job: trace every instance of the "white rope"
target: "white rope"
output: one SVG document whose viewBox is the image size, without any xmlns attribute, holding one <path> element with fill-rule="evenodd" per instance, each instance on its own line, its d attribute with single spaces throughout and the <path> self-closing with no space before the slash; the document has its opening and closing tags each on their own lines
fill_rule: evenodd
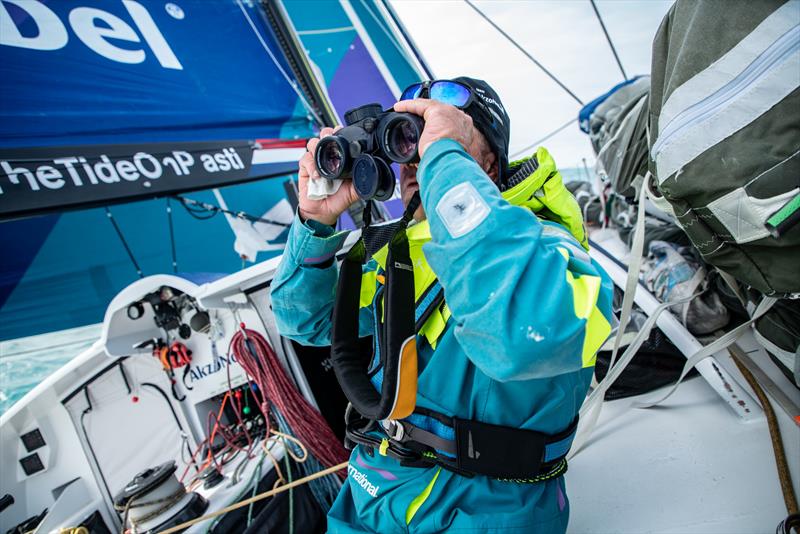
<svg viewBox="0 0 800 534">
<path fill-rule="evenodd" d="M 619 377 L 631 361 L 643 344 L 649 337 L 652 330 L 662 312 L 672 306 L 688 302 L 701 294 L 697 293 L 682 299 L 663 303 L 655 308 L 622 355 L 618 363 L 610 368 L 605 377 L 592 392 L 583 404 L 580 412 L 579 427 L 568 458 L 574 457 L 588 441 L 598 421 L 606 393 Z M 624 337 L 617 334 L 617 338 Z"/>
<path fill-rule="evenodd" d="M 571 457 L 578 453 L 588 440 L 596 425 L 601 412 L 605 393 L 631 360 L 640 346 L 648 336 L 657 316 L 667 307 L 675 305 L 675 301 L 661 305 L 656 310 L 649 318 L 626 350 L 619 364 L 615 367 L 616 358 L 622 343 L 623 336 L 631 315 L 635 294 L 639 280 L 639 271 L 643 254 L 645 226 L 644 222 L 645 218 L 644 206 L 645 188 L 639 183 L 639 208 L 630 255 L 627 280 L 625 286 L 622 306 L 608 371 L 606 376 L 583 404 L 580 411 L 579 427 L 569 455 Z"/>
<path fill-rule="evenodd" d="M 636 290 L 639 280 L 639 274 L 644 252 L 645 214 L 645 207 L 646 190 L 644 186 L 640 184 L 639 191 L 639 203 L 637 217 L 632 244 L 629 257 L 628 274 L 624 290 L 624 294 L 619 323 L 619 331 L 624 333 L 630 318 Z M 617 336 L 612 353 L 610 362 L 609 369 L 613 368 L 620 346 L 621 336 Z M 644 178 L 645 183 L 649 176 L 649 172 Z"/>
<path fill-rule="evenodd" d="M 751 324 L 769 310 L 776 301 L 776 299 L 771 297 L 764 297 L 754 312 L 750 319 L 698 351 L 688 359 L 684 367 L 678 380 L 668 392 L 659 399 L 651 402 L 635 402 L 634 406 L 640 408 L 649 408 L 662 403 L 675 393 L 686 375 L 702 360 L 731 345 L 737 340 L 750 328 Z"/>
</svg>

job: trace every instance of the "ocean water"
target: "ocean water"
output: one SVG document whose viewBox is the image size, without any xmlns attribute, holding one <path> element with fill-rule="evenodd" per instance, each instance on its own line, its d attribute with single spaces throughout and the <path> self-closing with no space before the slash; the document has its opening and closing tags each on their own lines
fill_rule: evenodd
<svg viewBox="0 0 800 534">
<path fill-rule="evenodd" d="M 562 176 L 563 182 L 566 183 L 573 181 L 590 181 L 594 179 L 593 171 L 590 166 L 588 170 L 582 167 L 568 167 L 566 168 L 560 168 L 559 171 Z"/>
<path fill-rule="evenodd" d="M 101 336 L 102 323 L 60 331 L 0 342 L 0 414 L 4 413 L 16 402 L 48 376 L 88 348 Z"/>
</svg>

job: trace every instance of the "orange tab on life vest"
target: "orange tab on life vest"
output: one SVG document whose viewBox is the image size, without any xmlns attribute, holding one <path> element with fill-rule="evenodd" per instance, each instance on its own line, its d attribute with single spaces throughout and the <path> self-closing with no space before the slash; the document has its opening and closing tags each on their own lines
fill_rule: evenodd
<svg viewBox="0 0 800 534">
<path fill-rule="evenodd" d="M 416 341 L 414 335 L 406 340 L 401 348 L 398 369 L 397 392 L 392 409 L 387 419 L 402 419 L 412 414 L 415 408 L 416 403 L 418 371 L 417 370 L 417 358 Z"/>
</svg>

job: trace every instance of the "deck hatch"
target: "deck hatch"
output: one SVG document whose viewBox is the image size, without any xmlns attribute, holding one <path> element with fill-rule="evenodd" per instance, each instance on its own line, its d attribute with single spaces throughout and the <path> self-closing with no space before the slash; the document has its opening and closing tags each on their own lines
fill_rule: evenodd
<svg viewBox="0 0 800 534">
<path fill-rule="evenodd" d="M 22 435 L 21 434 L 21 439 L 27 451 L 27 452 L 31 452 L 42 447 L 46 445 L 46 444 L 39 428 L 35 429 Z"/>
<path fill-rule="evenodd" d="M 41 459 L 37 453 L 34 453 L 21 459 L 20 463 L 26 475 L 29 476 L 44 470 L 45 468 L 41 460 Z"/>
</svg>

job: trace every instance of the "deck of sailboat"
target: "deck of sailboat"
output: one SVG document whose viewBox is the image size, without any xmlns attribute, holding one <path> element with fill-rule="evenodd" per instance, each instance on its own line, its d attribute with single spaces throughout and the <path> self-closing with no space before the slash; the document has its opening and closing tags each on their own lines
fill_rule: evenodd
<svg viewBox="0 0 800 534">
<path fill-rule="evenodd" d="M 756 400 L 756 396 L 726 351 L 720 351 L 714 359 L 714 376 L 698 376 L 683 383 L 674 395 L 660 405 L 649 409 L 639 409 L 635 403 L 660 399 L 669 387 L 634 397 L 604 402 L 599 420 L 587 444 L 572 460 L 566 478 L 571 504 L 570 533 L 739 533 L 774 532 L 777 525 L 787 514 L 782 493 L 766 416 Z M 778 422 L 795 492 L 800 492 L 800 427 L 774 397 L 770 392 L 785 395 L 792 412 L 800 403 L 800 392 L 784 377 L 752 335 L 747 331 L 736 346 L 761 368 L 773 384 L 766 388 Z M 630 252 L 612 229 L 592 230 L 593 257 L 603 264 L 618 286 L 623 287 Z M 680 347 L 687 347 L 687 341 L 696 342 L 686 330 L 663 330 Z M 638 285 L 636 298 L 650 296 L 643 285 Z"/>
<path fill-rule="evenodd" d="M 571 505 L 570 533 L 740 533 L 773 532 L 778 523 L 787 515 L 779 483 L 766 417 L 761 415 L 749 421 L 739 419 L 701 376 L 687 381 L 663 406 L 645 410 L 634 407 L 633 402 L 654 397 L 654 393 L 637 397 L 606 402 L 593 436 L 584 449 L 572 459 L 566 478 Z M 775 406 L 795 490 L 800 491 L 800 429 L 780 407 Z"/>
<path fill-rule="evenodd" d="M 606 402 L 594 433 L 584 449 L 572 459 L 566 478 L 571 507 L 569 533 L 739 533 L 772 532 L 779 521 L 786 516 L 766 420 L 763 414 L 748 421 L 742 421 L 701 377 L 688 380 L 662 407 L 646 410 L 636 408 L 632 403 L 651 397 L 654 393 Z M 775 404 L 796 493 L 800 488 L 800 428 Z M 70 368 L 88 357 L 87 353 L 49 379 L 43 386 L 57 389 Z M 209 512 L 233 501 L 230 496 L 217 495 Z M 43 388 L 37 388 L 15 411 L 41 395 Z M 201 533 L 208 525 L 204 523 L 191 529 Z"/>
</svg>

